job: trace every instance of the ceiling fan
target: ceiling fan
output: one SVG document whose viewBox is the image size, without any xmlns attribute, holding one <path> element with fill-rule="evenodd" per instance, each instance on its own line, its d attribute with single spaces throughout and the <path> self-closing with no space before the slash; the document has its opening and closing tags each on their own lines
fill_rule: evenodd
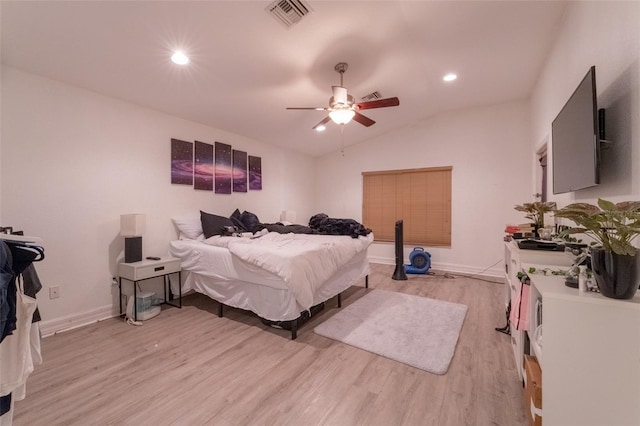
<svg viewBox="0 0 640 426">
<path fill-rule="evenodd" d="M 348 64 L 344 62 L 340 62 L 334 66 L 334 70 L 340 74 L 340 86 L 332 86 L 333 95 L 329 100 L 329 107 L 288 107 L 287 110 L 317 110 L 328 111 L 328 116 L 313 127 L 313 130 L 324 130 L 325 126 L 329 121 L 333 121 L 337 124 L 346 124 L 353 120 L 367 127 L 375 124 L 375 121 L 365 116 L 359 112 L 360 110 L 378 108 L 398 106 L 400 100 L 396 97 L 367 101 L 356 103 L 353 96 L 347 94 L 347 88 L 343 86 L 343 76 L 348 68 Z"/>
</svg>

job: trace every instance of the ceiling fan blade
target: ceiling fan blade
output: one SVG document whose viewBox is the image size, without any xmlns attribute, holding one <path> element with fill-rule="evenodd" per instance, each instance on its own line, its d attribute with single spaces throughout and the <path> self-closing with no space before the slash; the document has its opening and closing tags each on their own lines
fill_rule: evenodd
<svg viewBox="0 0 640 426">
<path fill-rule="evenodd" d="M 288 107 L 285 109 L 290 110 L 313 110 L 324 111 L 328 109 L 324 107 Z"/>
<path fill-rule="evenodd" d="M 321 121 L 315 125 L 312 129 L 312 130 L 316 130 L 318 127 L 323 126 L 330 121 L 331 121 L 331 118 L 328 116 Z"/>
<path fill-rule="evenodd" d="M 367 127 L 369 127 L 374 124 L 375 124 L 375 121 L 363 115 L 356 111 L 355 112 L 355 116 L 354 114 L 353 120 Z"/>
<path fill-rule="evenodd" d="M 399 100 L 396 96 L 391 98 L 388 98 L 375 100 L 356 104 L 356 106 L 359 110 L 368 109 L 388 107 L 397 106 L 399 105 Z"/>
</svg>

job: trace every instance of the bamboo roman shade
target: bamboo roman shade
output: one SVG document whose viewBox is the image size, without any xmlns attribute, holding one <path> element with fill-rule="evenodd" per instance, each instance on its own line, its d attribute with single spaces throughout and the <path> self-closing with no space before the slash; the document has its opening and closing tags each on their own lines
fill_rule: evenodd
<svg viewBox="0 0 640 426">
<path fill-rule="evenodd" d="M 374 231 L 375 241 L 394 241 L 394 229 L 396 220 L 403 220 L 404 244 L 419 244 L 431 246 L 451 246 L 451 184 L 452 166 L 442 167 L 372 172 L 363 172 L 363 224 Z"/>
</svg>

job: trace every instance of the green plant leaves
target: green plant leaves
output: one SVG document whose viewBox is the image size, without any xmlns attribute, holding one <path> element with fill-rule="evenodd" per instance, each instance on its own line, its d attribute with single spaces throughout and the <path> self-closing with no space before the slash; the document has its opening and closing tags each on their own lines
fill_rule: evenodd
<svg viewBox="0 0 640 426">
<path fill-rule="evenodd" d="M 563 233 L 570 234 L 582 233 L 592 237 L 605 249 L 623 255 L 633 255 L 637 250 L 631 243 L 640 233 L 640 202 L 634 201 L 628 201 L 617 203 L 602 199 L 598 199 L 597 206 L 589 203 L 573 203 L 555 212 L 555 216 L 569 219 L 580 226 L 568 229 Z"/>
<path fill-rule="evenodd" d="M 607 211 L 613 212 L 619 210 L 613 202 L 601 199 L 598 199 L 598 205 L 602 210 Z"/>
<path fill-rule="evenodd" d="M 555 202 L 543 202 L 537 201 L 530 203 L 523 203 L 523 204 L 514 206 L 514 210 L 527 213 L 525 218 L 533 221 L 536 225 L 540 227 L 544 226 L 544 214 L 550 212 L 554 211 L 558 208 Z"/>
</svg>

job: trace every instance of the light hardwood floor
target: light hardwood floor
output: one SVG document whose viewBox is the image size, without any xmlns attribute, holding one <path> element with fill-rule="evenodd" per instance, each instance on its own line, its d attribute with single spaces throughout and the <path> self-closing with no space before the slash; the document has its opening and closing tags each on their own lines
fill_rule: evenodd
<svg viewBox="0 0 640 426">
<path fill-rule="evenodd" d="M 200 294 L 184 297 L 183 309 L 166 307 L 160 315 L 138 327 L 127 325 L 120 319 L 112 319 L 46 338 L 42 342 L 44 364 L 37 367 L 27 382 L 27 399 L 16 403 L 14 425 L 405 425 L 526 425 L 521 386 L 518 381 L 508 336 L 493 330 L 505 323 L 502 301 L 503 285 L 473 279 L 410 275 L 407 281 L 392 281 L 393 266 L 372 264 L 370 287 L 462 303 L 469 307 L 451 366 L 444 376 L 435 375 L 314 334 L 313 327 L 337 313 L 335 298 L 329 301 L 324 310 L 301 328 L 295 341 L 290 340 L 289 332 L 266 327 L 252 314 L 228 307 L 223 318 L 217 317 L 217 303 Z M 368 292 L 362 282 L 343 293 L 344 307 Z"/>
</svg>

